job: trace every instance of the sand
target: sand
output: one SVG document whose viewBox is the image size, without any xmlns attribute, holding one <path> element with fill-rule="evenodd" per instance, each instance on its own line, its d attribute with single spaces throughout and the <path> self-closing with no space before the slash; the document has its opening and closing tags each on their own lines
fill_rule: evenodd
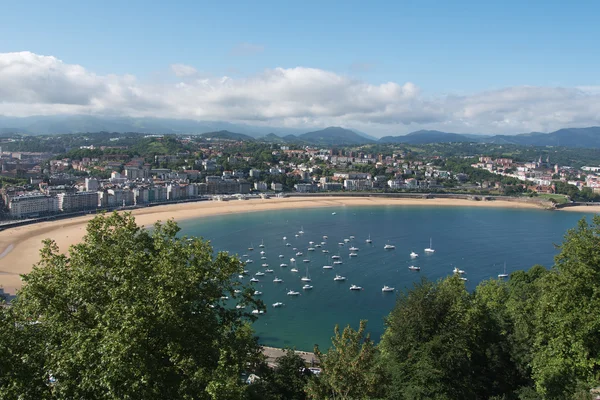
<svg viewBox="0 0 600 400">
<path fill-rule="evenodd" d="M 155 222 L 173 219 L 177 221 L 215 215 L 296 208 L 336 207 L 345 206 L 409 205 L 476 207 L 531 208 L 540 208 L 537 204 L 498 200 L 492 201 L 477 201 L 456 199 L 390 198 L 356 197 L 292 197 L 286 198 L 196 202 L 150 207 L 131 211 L 139 225 L 150 226 Z M 80 241 L 85 234 L 86 224 L 94 215 L 46 222 L 8 229 L 0 232 L 0 285 L 6 292 L 14 294 L 21 285 L 20 275 L 28 273 L 39 259 L 39 251 L 42 246 L 42 240 L 48 238 L 55 240 L 61 251 L 66 252 L 70 246 Z M 565 210 L 591 213 L 600 211 L 600 206 L 567 207 Z"/>
</svg>

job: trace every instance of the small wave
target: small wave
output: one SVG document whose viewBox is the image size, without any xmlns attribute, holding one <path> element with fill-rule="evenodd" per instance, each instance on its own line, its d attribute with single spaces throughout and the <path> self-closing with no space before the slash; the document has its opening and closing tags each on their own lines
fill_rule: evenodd
<svg viewBox="0 0 600 400">
<path fill-rule="evenodd" d="M 14 245 L 13 244 L 9 244 L 11 245 L 7 246 L 5 250 L 1 253 L 0 254 L 0 259 L 1 259 L 7 255 L 14 247 Z"/>
</svg>

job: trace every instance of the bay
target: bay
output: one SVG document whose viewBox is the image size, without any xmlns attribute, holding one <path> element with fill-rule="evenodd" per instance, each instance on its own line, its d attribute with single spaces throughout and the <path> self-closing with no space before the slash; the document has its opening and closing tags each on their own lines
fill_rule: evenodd
<svg viewBox="0 0 600 400">
<path fill-rule="evenodd" d="M 464 270 L 468 289 L 473 290 L 482 280 L 494 278 L 506 268 L 507 273 L 540 264 L 550 268 L 557 251 L 554 244 L 560 244 L 567 230 L 575 226 L 579 219 L 590 214 L 524 209 L 412 206 L 345 207 L 283 210 L 208 217 L 180 222 L 181 235 L 198 236 L 210 241 L 216 251 L 227 251 L 254 260 L 245 267 L 249 272 L 246 282 L 257 272 L 266 270 L 260 265 L 266 261 L 274 272 L 265 274 L 255 286 L 267 306 L 267 312 L 253 324 L 261 344 L 278 347 L 288 346 L 311 352 L 316 343 L 323 349 L 329 348 L 335 324 L 357 326 L 361 319 L 368 320 L 368 329 L 373 339 L 378 340 L 384 330 L 384 318 L 395 305 L 396 293 L 382 293 L 381 288 L 386 284 L 400 291 L 411 287 L 423 277 L 436 280 L 451 274 L 454 267 Z M 304 283 L 300 279 L 308 270 L 313 290 L 301 290 Z M 339 254 L 343 263 L 331 269 L 322 269 L 323 265 L 333 265 L 331 256 Z M 349 248 L 353 245 L 359 248 L 358 257 L 349 257 Z M 422 251 L 429 246 L 431 238 L 435 252 L 431 255 Z M 295 258 L 299 273 L 292 272 L 290 258 Z M 326 244 L 309 251 L 309 241 Z M 337 282 L 332 279 L 337 274 L 347 277 L 345 282 Z M 285 295 L 290 290 L 300 291 L 302 295 L 295 297 Z M 362 286 L 362 291 L 349 291 L 351 284 Z M 420 266 L 420 272 L 408 270 L 409 265 Z M 284 302 L 283 308 L 272 308 L 274 302 Z M 394 250 L 384 250 L 387 242 L 396 246 Z M 410 257 L 412 250 L 420 255 L 415 260 Z M 275 276 L 283 279 L 283 283 L 273 283 Z M 261 260 L 260 250 L 265 252 L 266 260 Z M 356 238 L 341 246 L 351 235 Z M 372 244 L 364 242 L 370 235 Z M 280 267 L 280 263 L 288 263 L 289 267 Z M 299 250 L 304 255 L 295 256 Z"/>
</svg>

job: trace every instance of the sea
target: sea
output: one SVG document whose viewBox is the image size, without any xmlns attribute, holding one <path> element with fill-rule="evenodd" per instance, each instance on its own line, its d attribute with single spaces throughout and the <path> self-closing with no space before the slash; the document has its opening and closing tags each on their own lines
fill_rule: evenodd
<svg viewBox="0 0 600 400">
<path fill-rule="evenodd" d="M 536 264 L 551 267 L 567 230 L 574 227 L 581 218 L 591 219 L 592 214 L 526 209 L 470 207 L 411 206 L 393 205 L 370 207 L 343 206 L 327 208 L 278 210 L 206 217 L 180 222 L 181 235 L 197 236 L 210 241 L 215 251 L 226 251 L 254 261 L 246 265 L 249 274 L 241 280 L 248 282 L 259 271 L 264 271 L 263 262 L 274 272 L 255 277 L 261 281 L 253 284 L 268 309 L 253 325 L 261 344 L 276 347 L 290 347 L 311 352 L 316 344 L 322 349 L 330 348 L 335 325 L 357 327 L 360 320 L 367 320 L 367 327 L 372 339 L 378 342 L 385 329 L 385 318 L 394 307 L 397 293 L 411 288 L 424 277 L 430 280 L 437 280 L 452 274 L 455 267 L 464 271 L 468 290 L 473 290 L 482 280 L 497 279 L 498 274 L 528 269 Z M 312 289 L 303 291 L 301 277 L 310 276 Z M 339 255 L 343 264 L 333 265 L 333 255 Z M 349 256 L 351 246 L 359 248 L 354 258 Z M 381 292 L 384 285 L 394 287 L 394 292 Z M 346 281 L 333 281 L 336 274 L 346 277 Z M 299 296 L 287 296 L 289 290 L 301 292 Z M 350 285 L 360 286 L 363 290 L 351 291 Z M 435 253 L 425 253 L 430 243 Z M 410 270 L 409 266 L 419 266 L 421 271 Z M 275 302 L 285 303 L 282 307 L 272 307 Z M 386 244 L 394 245 L 395 249 L 383 249 Z M 275 276 L 282 279 L 282 283 L 274 283 Z M 323 269 L 323 265 L 331 265 L 333 269 Z M 418 253 L 418 257 L 412 258 L 410 252 Z M 261 250 L 266 258 L 261 260 Z M 299 272 L 290 271 L 295 266 Z"/>
</svg>

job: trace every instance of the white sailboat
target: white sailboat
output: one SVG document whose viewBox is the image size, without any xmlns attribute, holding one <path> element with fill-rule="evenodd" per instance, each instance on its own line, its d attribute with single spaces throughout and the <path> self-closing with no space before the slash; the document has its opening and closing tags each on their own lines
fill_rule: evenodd
<svg viewBox="0 0 600 400">
<path fill-rule="evenodd" d="M 310 282 L 311 280 L 308 270 L 308 266 L 307 265 L 306 272 L 305 276 L 301 278 L 301 281 L 306 282 Z"/>
<path fill-rule="evenodd" d="M 456 274 L 461 275 L 466 273 L 465 271 L 460 269 L 457 267 L 456 266 L 453 270 L 453 273 Z"/>
<path fill-rule="evenodd" d="M 395 288 L 387 286 L 388 285 L 384 285 L 382 289 L 382 292 L 392 292 L 396 289 Z"/>
<path fill-rule="evenodd" d="M 418 271 L 420 271 L 420 268 L 421 267 L 412 265 L 408 267 L 409 270 Z"/>
<path fill-rule="evenodd" d="M 260 242 L 262 243 L 258 246 L 261 248 L 264 248 L 265 247 L 264 244 L 264 240 Z"/>
<path fill-rule="evenodd" d="M 308 284 L 306 284 L 303 286 L 303 290 L 309 290 L 313 289 L 313 286 Z"/>
<path fill-rule="evenodd" d="M 280 302 L 275 302 L 277 303 L 273 303 L 272 305 L 275 309 L 276 308 L 284 306 L 284 303 Z"/>
<path fill-rule="evenodd" d="M 502 278 L 500 279 L 506 278 L 510 275 L 506 273 L 506 263 L 504 263 L 504 272 L 500 274 L 498 274 L 498 278 Z"/>
<path fill-rule="evenodd" d="M 366 243 L 372 243 L 372 242 L 371 238 L 370 233 L 368 239 L 365 240 Z"/>
<path fill-rule="evenodd" d="M 391 249 L 395 249 L 395 246 L 390 244 L 389 245 L 389 240 L 388 242 L 385 246 L 384 244 L 384 249 L 390 250 Z"/>
<path fill-rule="evenodd" d="M 434 253 L 435 251 L 432 246 L 432 238 L 430 238 L 430 245 L 429 247 L 424 249 L 424 252 L 427 253 Z"/>
<path fill-rule="evenodd" d="M 334 278 L 334 281 L 345 281 L 346 279 L 346 277 L 340 275 L 336 275 Z"/>
<path fill-rule="evenodd" d="M 275 283 L 279 283 L 283 282 L 283 280 L 277 277 L 275 277 L 273 281 Z"/>
<path fill-rule="evenodd" d="M 292 290 L 289 290 L 287 293 L 288 296 L 296 296 L 300 295 L 300 293 Z"/>
<path fill-rule="evenodd" d="M 351 284 L 350 290 L 358 291 L 362 290 L 362 287 L 358 286 L 353 284 L 352 286 Z"/>
<path fill-rule="evenodd" d="M 413 251 L 413 252 L 410 253 L 410 257 L 413 258 L 418 258 L 419 256 L 418 254 Z"/>
</svg>

